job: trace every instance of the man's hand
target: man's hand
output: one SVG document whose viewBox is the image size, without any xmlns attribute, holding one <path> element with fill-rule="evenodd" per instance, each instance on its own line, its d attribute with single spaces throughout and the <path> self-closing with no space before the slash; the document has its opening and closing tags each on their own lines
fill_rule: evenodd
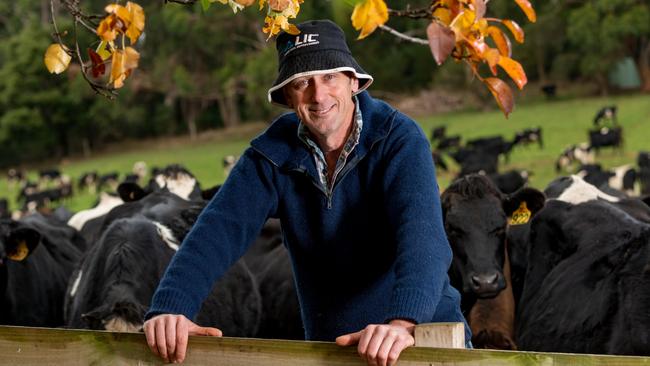
<svg viewBox="0 0 650 366">
<path fill-rule="evenodd" d="M 166 362 L 181 363 L 185 358 L 189 335 L 222 336 L 222 331 L 216 328 L 204 327 L 199 326 L 182 315 L 162 314 L 149 319 L 145 322 L 143 327 L 149 347 L 153 353 L 159 356 Z"/>
<path fill-rule="evenodd" d="M 392 320 L 389 324 L 371 324 L 361 331 L 340 336 L 336 338 L 336 343 L 341 346 L 347 346 L 358 344 L 358 353 L 370 366 L 391 366 L 395 364 L 401 352 L 406 348 L 414 345 L 415 341 L 413 335 L 415 323 L 404 320 Z"/>
</svg>

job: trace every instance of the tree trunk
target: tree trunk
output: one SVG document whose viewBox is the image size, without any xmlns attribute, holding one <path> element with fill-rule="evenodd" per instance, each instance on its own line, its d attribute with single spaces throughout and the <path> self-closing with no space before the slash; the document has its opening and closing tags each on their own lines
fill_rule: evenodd
<svg viewBox="0 0 650 366">
<path fill-rule="evenodd" d="M 641 90 L 644 92 L 650 92 L 650 39 L 644 37 L 641 43 L 641 51 L 638 58 L 637 63 L 641 80 Z"/>
<path fill-rule="evenodd" d="M 183 98 L 181 101 L 181 112 L 186 123 L 189 135 L 191 140 L 193 141 L 197 139 L 197 134 L 196 119 L 200 111 L 200 106 L 198 101 L 187 98 Z"/>
<path fill-rule="evenodd" d="M 540 81 L 541 85 L 547 84 L 548 78 L 546 73 L 545 64 L 545 48 L 544 50 L 545 42 L 543 39 L 544 34 L 541 32 L 537 32 L 535 41 L 536 41 L 535 53 L 536 61 L 536 65 L 538 74 L 538 78 Z"/>
</svg>

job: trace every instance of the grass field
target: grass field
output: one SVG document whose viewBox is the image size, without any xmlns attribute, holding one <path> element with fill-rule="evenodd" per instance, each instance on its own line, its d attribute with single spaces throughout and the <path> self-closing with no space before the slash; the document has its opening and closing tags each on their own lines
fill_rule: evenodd
<svg viewBox="0 0 650 366">
<path fill-rule="evenodd" d="M 499 111 L 478 112 L 474 111 L 433 116 L 417 119 L 427 135 L 433 126 L 447 125 L 447 135 L 460 134 L 464 140 L 498 134 L 512 140 L 516 131 L 529 127 L 542 126 L 545 149 L 540 149 L 535 145 L 515 148 L 511 154 L 510 163 L 500 165 L 501 172 L 510 169 L 524 169 L 534 172 L 529 182 L 532 187 L 543 188 L 555 177 L 554 162 L 565 146 L 588 140 L 587 131 L 597 110 L 604 105 L 614 104 L 618 105 L 618 121 L 624 127 L 625 148 L 622 153 L 604 149 L 596 159 L 606 168 L 629 163 L 635 164 L 638 150 L 650 150 L 650 94 L 605 98 L 594 98 L 520 104 L 507 120 Z M 88 159 L 75 159 L 62 162 L 57 167 L 75 181 L 83 172 L 96 170 L 100 173 L 118 171 L 124 174 L 130 171 L 135 161 L 146 161 L 149 167 L 166 165 L 172 163 L 181 163 L 196 175 L 204 188 L 223 182 L 224 178 L 221 163 L 224 156 L 231 154 L 240 154 L 248 144 L 249 140 L 264 129 L 265 124 L 248 124 L 235 130 L 207 132 L 196 141 L 180 138 L 122 144 L 117 148 Z M 77 193 L 64 204 L 73 211 L 89 208 L 95 200 L 95 195 Z M 18 191 L 18 187 L 9 187 L 3 178 L 0 182 L 0 197 L 9 197 L 11 210 L 17 208 L 13 201 Z M 446 161 L 451 167 L 451 172 L 438 172 L 440 186 L 444 189 L 452 180 L 458 168 L 448 156 Z M 35 180 L 36 172 L 31 171 L 29 176 Z"/>
</svg>

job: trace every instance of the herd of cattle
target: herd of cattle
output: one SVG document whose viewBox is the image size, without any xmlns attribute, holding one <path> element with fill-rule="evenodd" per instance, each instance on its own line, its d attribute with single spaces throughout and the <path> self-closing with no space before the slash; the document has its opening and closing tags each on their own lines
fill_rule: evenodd
<svg viewBox="0 0 650 366">
<path fill-rule="evenodd" d="M 585 162 L 576 174 L 561 176 L 541 191 L 497 173 L 498 156 L 507 154 L 506 145 L 536 143 L 543 147 L 541 129 L 528 129 L 509 142 L 495 138 L 480 139 L 445 151 L 461 163 L 462 173 L 441 195 L 444 224 L 454 255 L 449 274 L 453 285 L 462 293 L 462 308 L 472 330 L 475 347 L 557 352 L 650 355 L 650 199 L 632 195 L 611 183 L 609 172 Z M 168 264 L 209 199 L 218 191 L 218 187 L 203 190 L 192 173 L 177 164 L 150 172 L 149 184 L 140 187 L 141 176 L 126 178 L 115 188 L 116 194 L 101 193 L 94 208 L 74 213 L 61 208 L 50 213 L 26 212 L 21 217 L 0 219 L 0 252 L 1 324 L 14 325 L 140 331 L 151 297 Z M 228 336 L 292 339 L 304 337 L 289 257 L 283 245 L 280 223 L 269 219 L 247 252 L 216 285 L 195 319 L 199 324 L 219 327 Z M 639 154 L 637 177 L 650 177 L 650 153 Z M 441 142 L 448 138 L 440 128 L 433 139 Z M 229 159 L 223 165 L 233 164 L 236 159 Z"/>
</svg>

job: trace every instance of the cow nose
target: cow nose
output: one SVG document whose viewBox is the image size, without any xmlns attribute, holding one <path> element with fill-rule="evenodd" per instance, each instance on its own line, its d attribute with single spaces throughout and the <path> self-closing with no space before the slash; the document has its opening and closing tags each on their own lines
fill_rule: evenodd
<svg viewBox="0 0 650 366">
<path fill-rule="evenodd" d="M 499 273 L 486 273 L 484 274 L 476 274 L 471 277 L 473 291 L 478 294 L 487 293 L 493 293 L 499 289 Z"/>
</svg>

